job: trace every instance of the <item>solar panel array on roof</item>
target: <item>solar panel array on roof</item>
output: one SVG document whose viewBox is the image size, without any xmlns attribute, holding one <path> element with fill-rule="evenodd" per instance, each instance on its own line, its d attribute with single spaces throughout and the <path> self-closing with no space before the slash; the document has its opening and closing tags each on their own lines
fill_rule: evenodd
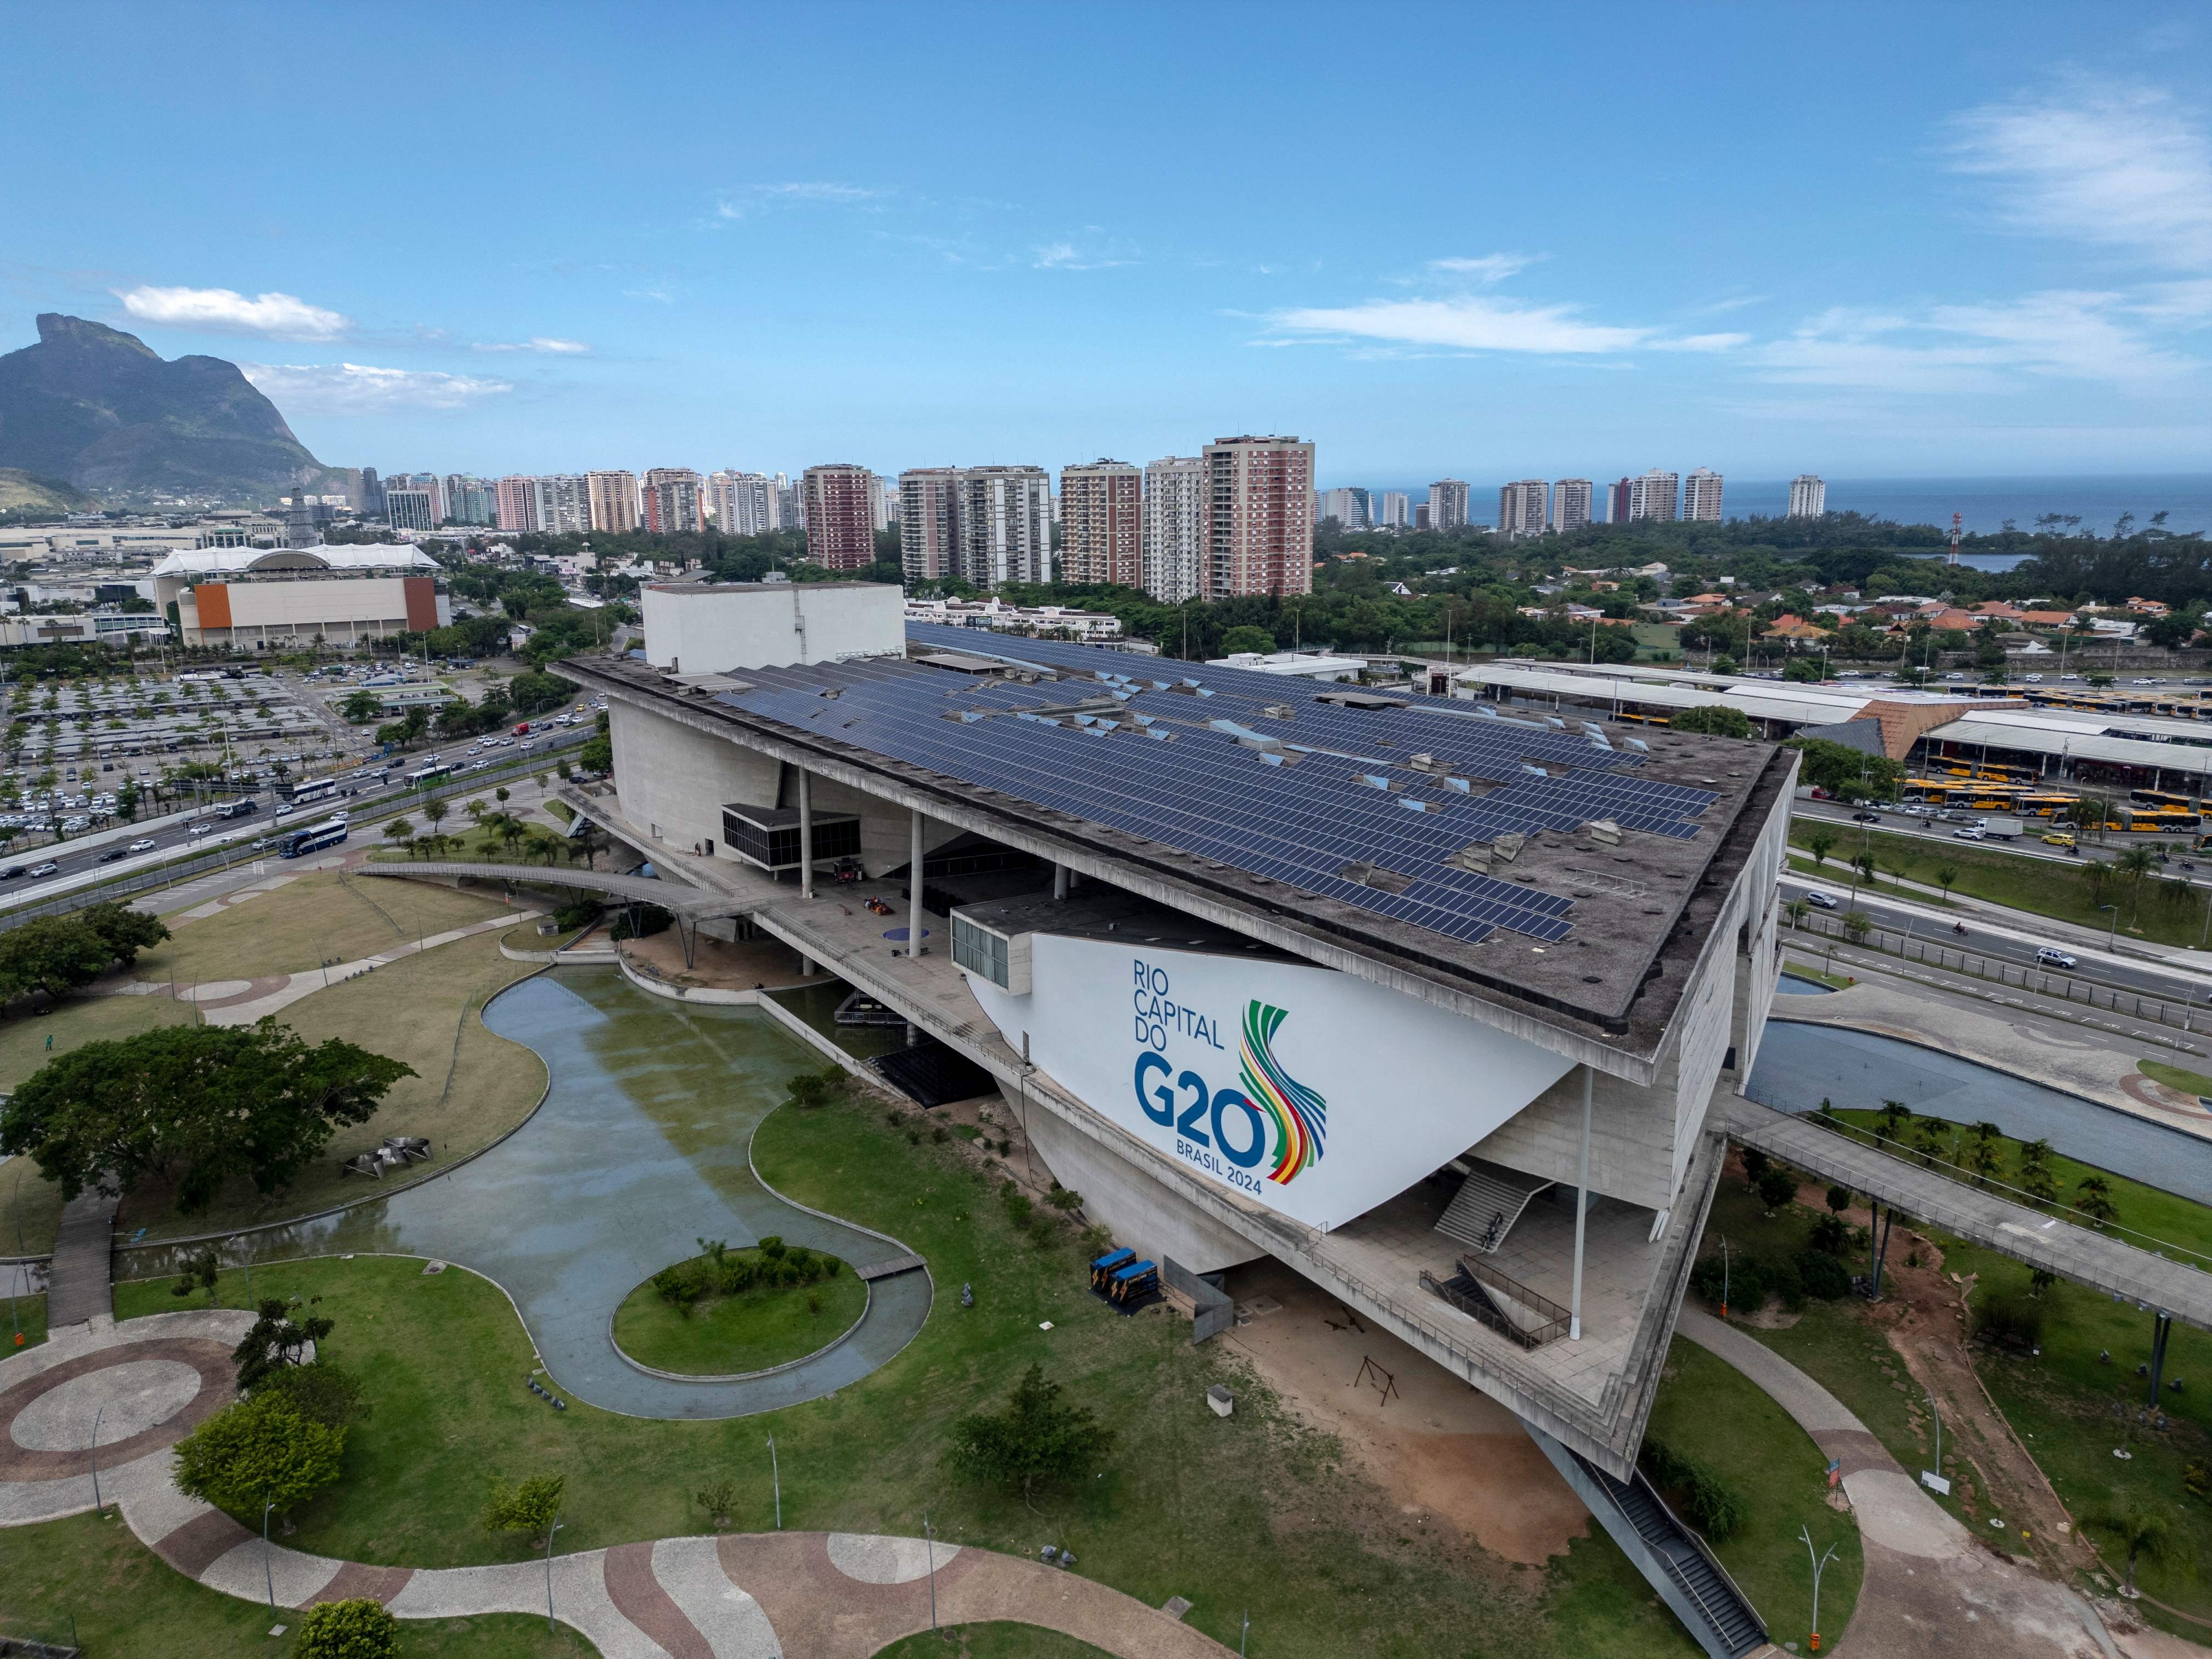
<svg viewBox="0 0 2212 1659">
<path fill-rule="evenodd" d="M 1688 839 L 1717 793 L 1637 776 L 1644 757 L 1611 747 L 1599 732 L 1475 714 L 1466 703 L 1409 696 L 1400 708 L 1361 710 L 1317 702 L 1314 685 L 1267 675 L 932 625 L 908 625 L 909 638 L 931 647 L 1000 659 L 1015 678 L 970 678 L 892 658 L 747 672 L 756 689 L 717 696 L 736 708 L 1185 853 L 1192 857 L 1473 945 L 1499 927 L 1547 942 L 1567 937 L 1571 900 L 1457 863 L 1471 846 L 1548 831 L 1571 833 L 1594 819 L 1668 838 Z"/>
</svg>

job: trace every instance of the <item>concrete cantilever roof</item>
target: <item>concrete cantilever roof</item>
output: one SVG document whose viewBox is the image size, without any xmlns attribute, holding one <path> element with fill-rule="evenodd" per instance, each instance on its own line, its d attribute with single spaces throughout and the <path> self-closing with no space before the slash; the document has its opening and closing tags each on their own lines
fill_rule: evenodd
<svg viewBox="0 0 2212 1659">
<path fill-rule="evenodd" d="M 440 570 L 437 562 L 415 547 L 404 545 L 349 547 L 179 550 L 170 553 L 150 574 L 156 577 L 202 578 L 251 574 L 258 571 L 293 569 L 357 572 L 397 569 Z"/>
</svg>

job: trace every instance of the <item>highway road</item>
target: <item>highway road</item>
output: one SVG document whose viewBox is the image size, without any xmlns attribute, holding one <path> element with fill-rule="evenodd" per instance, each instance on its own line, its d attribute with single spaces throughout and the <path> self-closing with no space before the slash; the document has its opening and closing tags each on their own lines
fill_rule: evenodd
<svg viewBox="0 0 2212 1659">
<path fill-rule="evenodd" d="M 404 774 L 429 763 L 432 753 L 465 767 L 509 764 L 522 753 L 518 747 L 487 752 L 463 763 L 466 741 L 418 755 L 392 757 L 394 772 L 382 782 L 355 772 L 341 772 L 340 796 L 304 805 L 278 823 L 275 815 L 283 799 L 271 791 L 222 797 L 222 802 L 251 800 L 256 811 L 235 820 L 216 817 L 217 802 L 189 818 L 173 818 L 136 834 L 113 829 L 90 845 L 82 840 L 24 851 L 0 861 L 0 875 L 9 870 L 29 871 L 52 861 L 58 871 L 34 881 L 23 875 L 0 881 L 0 902 L 11 906 L 58 897 L 94 874 L 127 872 L 190 851 L 211 851 L 312 823 L 341 808 L 357 814 L 392 806 L 409 795 Z M 594 729 L 588 724 L 533 734 L 531 759 L 544 758 L 547 765 L 589 740 Z M 153 842 L 153 848 L 118 859 L 112 854 L 141 839 Z M 214 829 L 198 836 L 188 833 L 192 823 L 211 823 Z"/>
</svg>

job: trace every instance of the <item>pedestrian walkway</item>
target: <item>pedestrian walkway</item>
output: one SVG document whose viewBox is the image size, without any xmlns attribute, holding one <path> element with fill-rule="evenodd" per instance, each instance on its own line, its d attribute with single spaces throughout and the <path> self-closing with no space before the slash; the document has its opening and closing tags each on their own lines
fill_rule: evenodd
<svg viewBox="0 0 2212 1659">
<path fill-rule="evenodd" d="M 1841 1469 L 1841 1482 L 1860 1528 L 1865 1571 L 1854 1614 L 1836 1653 L 1889 1659 L 1942 1654 L 1945 1659 L 2077 1659 L 2087 1653 L 2116 1659 L 2124 1651 L 2084 1599 L 1984 1545 L 1918 1486 L 1870 1431 L 1822 1386 L 1758 1340 L 1696 1308 L 1684 1306 L 1676 1331 L 1735 1368 L 1783 1407 Z M 1776 1620 L 1775 1635 L 1802 1623 L 1805 1611 Z"/>
<path fill-rule="evenodd" d="M 205 1587 L 251 1601 L 273 1597 L 281 1611 L 357 1596 L 375 1600 L 404 1620 L 546 1611 L 588 1637 L 605 1659 L 867 1659 L 889 1642 L 940 1625 L 1009 1620 L 1065 1632 L 1123 1659 L 1218 1659 L 1229 1650 L 1176 1619 L 1069 1570 L 919 1538 L 811 1532 L 675 1537 L 513 1564 L 422 1571 L 337 1560 L 269 1543 L 221 1511 L 175 1490 L 172 1445 L 232 1398 L 231 1349 L 252 1322 L 243 1310 L 204 1310 L 143 1317 L 106 1330 L 62 1332 L 46 1346 L 0 1362 L 0 1525 L 33 1524 L 94 1507 L 92 1426 L 100 1421 L 99 1495 L 165 1563 Z"/>
<path fill-rule="evenodd" d="M 112 1319 L 112 1234 L 118 1199 L 88 1190 L 64 1206 L 47 1279 L 49 1330 Z"/>
</svg>

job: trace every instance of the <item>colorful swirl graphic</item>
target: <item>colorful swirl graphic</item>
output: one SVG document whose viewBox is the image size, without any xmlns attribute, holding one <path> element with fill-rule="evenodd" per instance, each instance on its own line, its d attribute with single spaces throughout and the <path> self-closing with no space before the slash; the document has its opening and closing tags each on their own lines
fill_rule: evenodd
<svg viewBox="0 0 2212 1659">
<path fill-rule="evenodd" d="M 1327 1103 L 1319 1093 L 1291 1078 L 1272 1052 L 1271 1040 L 1287 1016 L 1287 1011 L 1254 1000 L 1249 1002 L 1243 1022 L 1241 1051 L 1243 1082 L 1250 1097 L 1274 1126 L 1275 1159 L 1267 1178 L 1285 1185 L 1322 1156 Z"/>
</svg>

